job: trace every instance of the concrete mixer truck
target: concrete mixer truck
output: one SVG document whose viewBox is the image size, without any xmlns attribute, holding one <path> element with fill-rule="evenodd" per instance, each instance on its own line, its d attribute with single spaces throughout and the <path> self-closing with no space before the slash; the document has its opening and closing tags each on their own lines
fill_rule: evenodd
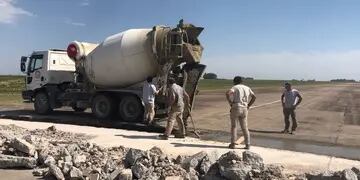
<svg viewBox="0 0 360 180">
<path fill-rule="evenodd" d="M 58 108 L 69 106 L 75 111 L 84 111 L 90 107 L 92 112 L 97 118 L 106 119 L 117 117 L 123 121 L 135 122 L 142 121 L 144 109 L 142 101 L 142 85 L 147 77 L 152 76 L 157 87 L 163 89 L 167 88 L 167 79 L 171 77 L 176 79 L 177 83 L 185 88 L 191 99 L 190 106 L 194 103 L 198 82 L 205 68 L 200 62 L 203 48 L 197 38 L 204 28 L 188 24 L 184 24 L 182 19 L 176 27 L 158 26 L 148 29 L 131 29 L 108 37 L 102 42 L 98 44 L 74 41 L 69 44 L 66 50 L 60 50 L 52 49 L 44 51 L 35 51 L 30 56 L 21 58 L 20 68 L 26 75 L 26 89 L 21 93 L 25 102 L 34 103 L 35 112 L 39 114 L 47 114 Z M 156 96 L 155 107 L 157 116 L 167 115 L 166 90 Z M 188 116 L 189 112 L 184 112 L 184 119 Z"/>
</svg>

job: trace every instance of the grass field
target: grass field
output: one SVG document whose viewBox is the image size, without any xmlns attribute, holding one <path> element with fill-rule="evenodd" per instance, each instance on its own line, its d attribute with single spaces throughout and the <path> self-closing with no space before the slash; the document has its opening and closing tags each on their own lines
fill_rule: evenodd
<svg viewBox="0 0 360 180">
<path fill-rule="evenodd" d="M 22 103 L 21 96 L 21 92 L 24 88 L 24 76 L 0 76 L 0 105 L 13 104 Z M 205 79 L 199 81 L 199 91 L 214 90 L 222 90 L 230 88 L 232 85 L 232 80 L 203 80 Z M 253 88 L 274 88 L 283 86 L 285 80 L 248 80 L 243 83 Z M 330 82 L 298 81 L 287 81 L 290 82 L 295 86 L 300 85 L 312 85 L 327 84 Z"/>
<path fill-rule="evenodd" d="M 0 76 L 0 105 L 7 105 L 14 104 L 18 104 L 22 102 L 21 96 L 21 92 L 24 88 L 24 77 L 22 76 Z"/>
<path fill-rule="evenodd" d="M 298 81 L 294 80 L 290 81 L 280 80 L 245 80 L 244 83 L 252 88 L 268 88 L 279 87 L 283 86 L 285 82 L 288 82 L 295 86 L 302 85 L 313 85 L 328 84 L 331 82 L 325 81 Z M 204 80 L 200 80 L 199 86 L 199 90 L 218 90 L 227 89 L 233 86 L 233 84 L 232 80 L 220 80 L 218 79 L 214 80 L 206 79 L 202 79 Z"/>
</svg>

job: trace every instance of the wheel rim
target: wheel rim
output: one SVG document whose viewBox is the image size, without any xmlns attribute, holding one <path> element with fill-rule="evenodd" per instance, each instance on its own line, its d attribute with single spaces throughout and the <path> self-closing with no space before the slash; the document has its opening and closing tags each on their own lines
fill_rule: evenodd
<svg viewBox="0 0 360 180">
<path fill-rule="evenodd" d="M 123 120 L 128 121 L 133 121 L 138 119 L 142 114 L 142 109 L 141 111 L 142 106 L 141 105 L 137 99 L 132 97 L 127 98 L 123 99 L 121 103 L 120 102 L 119 111 L 121 112 L 120 114 Z"/>
<path fill-rule="evenodd" d="M 101 100 L 97 103 L 96 104 L 96 110 L 98 114 L 102 116 L 106 116 L 108 114 L 109 110 L 109 105 L 106 101 L 102 100 Z"/>
</svg>

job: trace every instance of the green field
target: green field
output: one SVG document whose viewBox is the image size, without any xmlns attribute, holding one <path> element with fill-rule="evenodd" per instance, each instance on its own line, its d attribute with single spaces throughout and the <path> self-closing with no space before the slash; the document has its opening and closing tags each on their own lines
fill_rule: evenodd
<svg viewBox="0 0 360 180">
<path fill-rule="evenodd" d="M 245 80 L 244 83 L 252 88 L 269 88 L 282 87 L 286 81 L 292 84 L 293 86 L 314 85 L 328 84 L 331 82 L 325 81 L 300 81 L 292 80 L 288 81 L 282 80 Z M 222 80 L 218 79 L 214 80 L 206 79 L 201 79 L 199 85 L 199 90 L 220 90 L 232 88 L 233 84 L 232 80 Z"/>
<path fill-rule="evenodd" d="M 22 76 L 0 76 L 0 105 L 18 104 L 22 102 L 21 96 L 21 92 L 24 88 L 24 77 Z"/>
<path fill-rule="evenodd" d="M 21 92 L 24 88 L 24 76 L 0 76 L 0 105 L 22 103 L 21 96 Z M 214 90 L 222 90 L 230 88 L 232 85 L 232 80 L 208 80 L 202 79 L 199 83 L 199 91 Z M 263 88 L 267 90 L 282 87 L 285 81 L 283 80 L 247 80 L 243 83 L 253 88 Z M 329 84 L 329 82 L 307 81 L 287 81 L 292 83 L 294 86 L 303 85 L 310 85 Z"/>
</svg>

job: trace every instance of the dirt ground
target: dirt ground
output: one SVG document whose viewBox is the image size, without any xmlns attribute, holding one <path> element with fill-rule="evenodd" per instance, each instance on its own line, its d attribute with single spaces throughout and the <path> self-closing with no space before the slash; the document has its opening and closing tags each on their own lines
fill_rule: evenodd
<svg viewBox="0 0 360 180">
<path fill-rule="evenodd" d="M 339 84 L 337 85 L 331 85 L 310 87 L 293 87 L 300 91 L 303 98 L 303 101 L 296 111 L 298 123 L 298 128 L 295 135 L 281 134 L 280 132 L 284 127 L 282 108 L 279 100 L 281 95 L 282 90 L 267 92 L 255 90 L 257 97 L 254 107 L 249 112 L 249 116 L 248 120 L 254 145 L 262 146 L 324 154 L 339 156 L 347 156 L 344 154 L 352 154 L 350 158 L 360 159 L 360 153 L 359 149 L 360 147 L 360 100 L 359 102 L 360 93 L 359 84 Z M 202 92 L 197 98 L 193 115 L 197 125 L 201 129 L 208 130 L 210 133 L 205 138 L 226 141 L 229 139 L 230 122 L 229 117 L 229 108 L 225 98 L 224 92 L 210 91 L 212 92 Z"/>
<path fill-rule="evenodd" d="M 360 160 L 360 105 L 360 101 L 358 101 L 360 94 L 359 84 L 338 84 L 334 85 L 325 85 L 293 87 L 300 90 L 304 100 L 297 110 L 298 128 L 295 135 L 285 134 L 280 133 L 284 126 L 281 104 L 279 100 L 282 90 L 281 88 L 258 88 L 254 89 L 257 97 L 254 107 L 250 110 L 248 119 L 251 132 L 252 144 L 258 146 L 319 154 Z M 202 139 L 229 142 L 229 137 L 230 124 L 229 115 L 229 108 L 225 100 L 224 91 L 218 91 L 201 91 L 196 98 L 193 115 L 197 128 L 201 129 Z M 100 121 L 92 117 L 90 113 L 77 113 L 73 112 L 69 109 L 63 109 L 55 112 L 50 116 L 39 116 L 34 114 L 31 105 L 21 105 L 15 106 L 0 106 L 0 117 L 22 120 L 48 122 L 64 124 L 68 124 L 87 125 L 99 127 L 112 127 L 124 129 L 129 129 L 154 132 L 163 132 L 164 128 L 160 126 L 149 128 L 143 125 L 139 124 L 134 125 L 116 121 Z M 241 134 L 240 127 L 238 132 Z"/>
</svg>

